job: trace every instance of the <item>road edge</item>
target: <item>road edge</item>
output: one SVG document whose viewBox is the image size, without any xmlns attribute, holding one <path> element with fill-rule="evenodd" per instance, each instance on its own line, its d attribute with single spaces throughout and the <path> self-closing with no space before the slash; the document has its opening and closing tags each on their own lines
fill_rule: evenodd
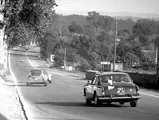
<svg viewBox="0 0 159 120">
<path fill-rule="evenodd" d="M 18 101 L 20 109 L 21 109 L 21 113 L 25 118 L 25 120 L 33 120 L 30 118 L 32 118 L 27 107 L 27 104 L 22 95 L 20 91 L 16 85 L 15 84 L 17 81 L 17 80 L 11 68 L 10 58 L 10 54 L 11 50 L 9 50 L 8 53 L 8 68 L 10 72 L 13 79 L 13 84 L 14 82 L 15 88 L 14 88 L 16 92 L 16 97 Z"/>
</svg>

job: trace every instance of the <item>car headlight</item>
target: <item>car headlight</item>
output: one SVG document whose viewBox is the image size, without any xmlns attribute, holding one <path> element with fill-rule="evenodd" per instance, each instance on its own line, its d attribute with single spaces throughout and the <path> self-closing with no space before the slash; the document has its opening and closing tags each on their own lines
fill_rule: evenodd
<svg viewBox="0 0 159 120">
<path fill-rule="evenodd" d="M 136 84 L 135 89 L 136 87 L 136 92 L 139 93 L 139 88 Z"/>
<path fill-rule="evenodd" d="M 105 92 L 103 90 L 102 95 L 103 96 L 105 96 Z"/>
<path fill-rule="evenodd" d="M 105 92 L 103 86 L 102 89 L 102 96 L 105 96 Z"/>
</svg>

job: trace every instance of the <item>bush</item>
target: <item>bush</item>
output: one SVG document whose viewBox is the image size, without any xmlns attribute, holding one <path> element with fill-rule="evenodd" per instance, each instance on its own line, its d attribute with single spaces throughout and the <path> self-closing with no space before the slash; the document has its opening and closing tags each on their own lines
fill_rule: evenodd
<svg viewBox="0 0 159 120">
<path fill-rule="evenodd" d="M 152 58 L 145 56 L 142 58 L 141 65 L 141 66 L 143 70 L 154 71 L 156 67 L 156 65 L 153 60 Z"/>
<path fill-rule="evenodd" d="M 76 67 L 79 71 L 85 72 L 86 70 L 91 69 L 91 66 L 87 60 L 83 58 L 82 57 L 79 61 L 80 64 Z"/>
</svg>

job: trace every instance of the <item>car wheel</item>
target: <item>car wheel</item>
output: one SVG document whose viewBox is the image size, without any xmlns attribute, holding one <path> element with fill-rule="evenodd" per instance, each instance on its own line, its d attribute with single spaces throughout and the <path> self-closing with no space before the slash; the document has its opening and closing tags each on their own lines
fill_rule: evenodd
<svg viewBox="0 0 159 120">
<path fill-rule="evenodd" d="M 27 80 L 26 85 L 29 86 L 29 82 Z"/>
<path fill-rule="evenodd" d="M 119 104 L 124 105 L 124 102 L 119 102 Z"/>
<path fill-rule="evenodd" d="M 101 102 L 100 101 L 98 98 L 98 97 L 95 93 L 94 98 L 94 102 L 95 106 L 99 106 Z"/>
<path fill-rule="evenodd" d="M 130 102 L 130 106 L 132 107 L 136 107 L 137 105 L 137 100 L 134 100 Z"/>
<path fill-rule="evenodd" d="M 45 81 L 44 86 L 47 86 L 47 83 Z"/>
<path fill-rule="evenodd" d="M 49 83 L 53 82 L 50 80 L 49 80 L 48 79 Z"/>
<path fill-rule="evenodd" d="M 86 95 L 85 97 L 85 100 L 87 105 L 90 105 L 91 104 L 91 100 L 88 99 Z"/>
</svg>

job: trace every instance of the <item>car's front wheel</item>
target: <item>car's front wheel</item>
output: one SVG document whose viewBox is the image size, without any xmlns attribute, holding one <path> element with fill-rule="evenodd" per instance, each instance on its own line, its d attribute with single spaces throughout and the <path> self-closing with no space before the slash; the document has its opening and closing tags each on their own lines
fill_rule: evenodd
<svg viewBox="0 0 159 120">
<path fill-rule="evenodd" d="M 29 82 L 27 80 L 26 85 L 29 86 Z"/>
<path fill-rule="evenodd" d="M 85 100 L 87 105 L 90 105 L 91 104 L 91 100 L 88 99 L 86 95 L 85 97 Z"/>
<path fill-rule="evenodd" d="M 95 93 L 94 98 L 94 102 L 95 106 L 99 106 L 101 104 L 100 100 L 99 100 L 97 95 Z"/>
<path fill-rule="evenodd" d="M 44 86 L 47 86 L 47 83 L 45 81 Z"/>
<path fill-rule="evenodd" d="M 130 102 L 130 106 L 132 107 L 136 107 L 137 105 L 137 100 L 134 100 Z"/>
<path fill-rule="evenodd" d="M 48 82 L 51 83 L 52 81 L 48 79 Z"/>
</svg>

